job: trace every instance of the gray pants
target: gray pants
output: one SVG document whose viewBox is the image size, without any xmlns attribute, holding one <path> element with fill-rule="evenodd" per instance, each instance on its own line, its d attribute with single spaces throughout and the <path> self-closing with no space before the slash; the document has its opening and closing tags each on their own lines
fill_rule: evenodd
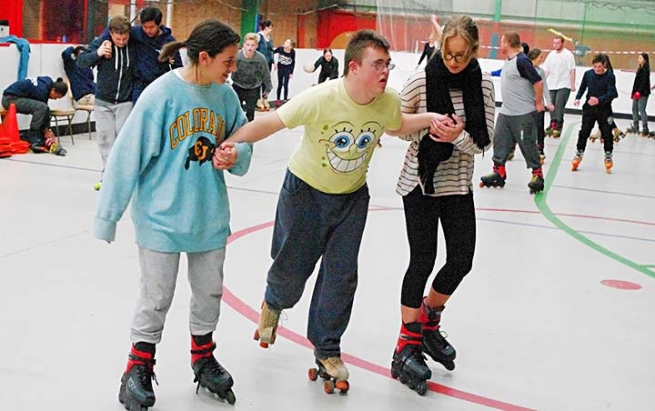
<svg viewBox="0 0 655 411">
<path fill-rule="evenodd" d="M 132 102 L 128 102 L 113 104 L 96 98 L 95 108 L 95 112 L 97 139 L 99 150 L 102 158 L 103 166 L 103 173 L 107 163 L 107 159 L 120 130 L 127 119 L 131 111 L 133 106 Z"/>
<path fill-rule="evenodd" d="M 564 89 L 550 90 L 551 101 L 554 106 L 554 111 L 551 112 L 551 126 L 554 121 L 557 125 L 557 129 L 561 130 L 563 124 L 565 108 L 569 98 L 572 89 L 566 88 L 562 88 Z"/>
<path fill-rule="evenodd" d="M 539 152 L 537 146 L 536 111 L 527 114 L 515 116 L 510 116 L 499 113 L 495 126 L 493 145 L 493 163 L 499 165 L 504 165 L 510 152 L 514 145 L 514 142 L 518 143 L 519 147 L 528 167 L 534 170 L 541 167 Z"/>
<path fill-rule="evenodd" d="M 180 253 L 169 253 L 159 252 L 139 247 L 139 257 L 141 270 L 140 291 L 132 323 L 130 339 L 132 343 L 143 342 L 155 344 L 160 343 L 167 313 L 171 306 L 174 294 L 179 265 Z M 188 267 L 188 279 L 191 289 L 189 324 L 191 335 L 204 335 L 215 331 L 219 317 L 221 300 L 223 292 L 223 269 L 225 257 L 225 247 L 217 250 L 195 253 L 187 253 Z"/>
<path fill-rule="evenodd" d="M 649 96 L 641 96 L 641 98 L 637 100 L 632 99 L 632 110 L 633 126 L 636 131 L 639 127 L 639 119 L 641 118 L 642 129 L 648 130 L 648 116 L 646 110 L 647 105 Z"/>
<path fill-rule="evenodd" d="M 50 127 L 50 113 L 49 106 L 41 101 L 32 99 L 19 97 L 11 95 L 2 95 L 2 106 L 7 110 L 12 102 L 15 104 L 17 113 L 29 115 L 32 115 L 30 126 L 30 130 L 34 132 L 38 132 L 38 137 L 43 137 L 43 130 Z"/>
</svg>

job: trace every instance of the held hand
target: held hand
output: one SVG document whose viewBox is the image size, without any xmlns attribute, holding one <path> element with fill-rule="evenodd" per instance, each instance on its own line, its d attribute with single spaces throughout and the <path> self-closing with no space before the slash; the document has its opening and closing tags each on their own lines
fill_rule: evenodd
<svg viewBox="0 0 655 411">
<path fill-rule="evenodd" d="M 215 151 L 212 160 L 212 162 L 215 168 L 221 170 L 226 170 L 232 167 L 236 163 L 237 159 L 237 150 L 233 142 L 223 142 Z"/>
<path fill-rule="evenodd" d="M 263 94 L 262 92 L 262 99 L 267 99 L 268 95 L 268 92 L 264 92 Z"/>
<path fill-rule="evenodd" d="M 536 109 L 538 113 L 544 112 L 545 109 L 544 106 L 543 102 L 539 101 L 540 102 L 536 102 Z"/>
<path fill-rule="evenodd" d="M 431 137 L 434 141 L 441 142 L 451 142 L 459 136 L 464 128 L 464 124 L 462 120 L 459 116 L 453 114 L 452 116 L 443 116 L 440 121 L 433 119 L 430 129 Z"/>
<path fill-rule="evenodd" d="M 106 39 L 98 49 L 97 52 L 98 56 L 103 57 L 110 59 L 112 55 L 112 45 L 111 41 L 107 40 Z"/>
<path fill-rule="evenodd" d="M 552 103 L 550 104 L 549 105 L 548 103 L 547 108 L 549 112 L 553 112 L 555 109 L 554 105 Z"/>
<path fill-rule="evenodd" d="M 574 106 L 578 107 L 580 104 L 580 100 L 578 99 L 577 98 L 574 102 Z"/>
<path fill-rule="evenodd" d="M 595 106 L 599 104 L 599 99 L 596 97 L 590 97 L 588 100 L 588 104 L 591 106 Z"/>
</svg>

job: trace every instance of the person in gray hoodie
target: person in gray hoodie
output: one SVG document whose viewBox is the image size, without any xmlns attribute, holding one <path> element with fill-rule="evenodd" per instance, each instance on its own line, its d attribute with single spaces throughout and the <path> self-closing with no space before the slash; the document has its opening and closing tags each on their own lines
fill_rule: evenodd
<svg viewBox="0 0 655 411">
<path fill-rule="evenodd" d="M 256 33 L 249 33 L 244 36 L 243 47 L 237 54 L 237 71 L 232 73 L 231 78 L 233 83 L 232 87 L 237 94 L 242 105 L 245 105 L 244 111 L 249 122 L 254 119 L 254 114 L 257 101 L 260 97 L 260 90 L 262 98 L 266 99 L 269 93 L 272 89 L 272 85 L 270 73 L 266 59 L 260 52 L 256 51 L 259 37 Z"/>
<path fill-rule="evenodd" d="M 108 28 L 110 37 L 100 36 L 92 41 L 87 52 L 80 55 L 77 61 L 78 66 L 82 68 L 97 67 L 97 84 L 95 108 L 97 140 L 103 164 L 103 173 L 111 149 L 117 136 L 130 113 L 133 106 L 132 99 L 134 84 L 134 72 L 136 52 L 134 41 L 130 39 L 131 24 L 127 18 L 120 16 L 111 19 Z M 96 183 L 94 189 L 100 190 L 100 183 Z"/>
</svg>

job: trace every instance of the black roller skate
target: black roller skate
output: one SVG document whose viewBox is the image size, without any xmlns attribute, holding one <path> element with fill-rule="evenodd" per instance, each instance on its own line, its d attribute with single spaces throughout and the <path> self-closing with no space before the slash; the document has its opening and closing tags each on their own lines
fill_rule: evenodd
<svg viewBox="0 0 655 411">
<path fill-rule="evenodd" d="M 541 192 L 544 190 L 544 181 L 542 169 L 540 166 L 539 168 L 532 170 L 532 176 L 531 181 L 527 184 L 530 190 L 530 194 L 533 194 Z"/>
<path fill-rule="evenodd" d="M 644 137 L 650 137 L 650 134 L 649 129 L 647 125 L 645 125 L 642 127 L 642 131 L 641 136 Z"/>
<path fill-rule="evenodd" d="M 196 393 L 198 393 L 200 387 L 203 387 L 220 398 L 227 401 L 231 406 L 235 403 L 236 398 L 231 388 L 234 384 L 232 376 L 218 362 L 213 355 L 216 345 L 212 340 L 211 333 L 205 336 L 193 336 L 191 353 L 192 355 L 192 368 L 195 375 L 194 382 L 198 382 Z"/>
<path fill-rule="evenodd" d="M 155 361 L 154 358 L 154 345 L 146 343 L 138 343 L 132 346 L 126 370 L 121 379 L 121 384 L 119 392 L 119 402 L 124 405 L 125 409 L 129 411 L 147 411 L 148 407 L 152 407 L 155 403 L 155 396 L 152 385 L 152 380 L 157 382 L 154 370 Z"/>
<path fill-rule="evenodd" d="M 456 350 L 446 339 L 440 330 L 440 325 L 441 315 L 445 307 L 433 308 L 428 307 L 424 300 L 421 307 L 421 312 L 419 320 L 422 326 L 422 349 L 427 354 L 435 361 L 443 365 L 447 370 L 451 371 L 455 369 Z"/>
<path fill-rule="evenodd" d="M 486 175 L 481 177 L 480 187 L 504 187 L 506 179 L 506 171 L 504 165 L 494 165 L 492 173 Z"/>
<path fill-rule="evenodd" d="M 310 368 L 308 371 L 308 378 L 312 381 L 316 381 L 320 376 L 324 381 L 324 391 L 328 394 L 332 394 L 337 389 L 342 393 L 346 393 L 349 389 L 349 373 L 345 365 L 339 356 L 335 356 L 322 359 L 316 359 L 315 362 L 318 368 Z"/>
<path fill-rule="evenodd" d="M 431 378 L 432 372 L 426 364 L 426 360 L 421 347 L 422 341 L 421 324 L 417 322 L 402 325 L 401 330 L 397 345 L 393 355 L 393 359 L 391 365 L 391 374 L 394 379 L 399 379 L 401 383 L 406 385 L 420 395 L 424 395 L 427 390 L 427 385 L 426 381 Z"/>
<path fill-rule="evenodd" d="M 634 123 L 631 126 L 626 129 L 625 133 L 628 134 L 639 134 L 639 129 L 638 124 Z"/>
</svg>

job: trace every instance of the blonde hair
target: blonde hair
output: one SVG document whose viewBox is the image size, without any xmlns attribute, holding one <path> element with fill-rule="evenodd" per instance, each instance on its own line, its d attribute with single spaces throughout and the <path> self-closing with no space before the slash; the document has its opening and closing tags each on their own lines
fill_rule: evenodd
<svg viewBox="0 0 655 411">
<path fill-rule="evenodd" d="M 458 36 L 463 38 L 469 46 L 469 56 L 476 57 L 479 49 L 479 34 L 477 24 L 468 15 L 457 15 L 449 19 L 444 26 L 441 42 L 441 51 L 445 50 L 445 46 L 450 39 Z"/>
<path fill-rule="evenodd" d="M 249 40 L 253 40 L 258 44 L 260 39 L 259 35 L 255 33 L 248 33 L 244 36 L 243 41 L 244 43 Z"/>
</svg>

